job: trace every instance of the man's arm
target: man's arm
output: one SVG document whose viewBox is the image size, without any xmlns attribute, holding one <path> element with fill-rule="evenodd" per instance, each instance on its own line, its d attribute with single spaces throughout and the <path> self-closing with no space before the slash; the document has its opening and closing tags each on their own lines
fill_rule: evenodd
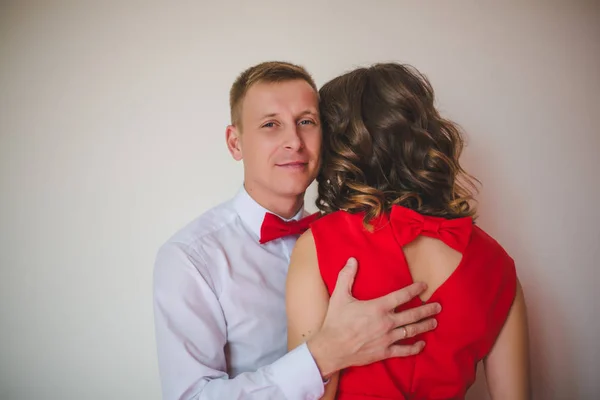
<svg viewBox="0 0 600 400">
<path fill-rule="evenodd" d="M 272 364 L 263 367 L 254 372 L 244 373 L 230 379 L 227 374 L 225 351 L 226 337 L 226 324 L 214 285 L 200 254 L 179 243 L 168 243 L 160 249 L 155 263 L 154 294 L 155 324 L 159 366 L 164 400 L 221 400 L 226 399 L 251 400 L 269 400 L 318 398 L 323 392 L 322 379 L 313 359 L 306 346 L 302 346 L 287 354 Z"/>
</svg>

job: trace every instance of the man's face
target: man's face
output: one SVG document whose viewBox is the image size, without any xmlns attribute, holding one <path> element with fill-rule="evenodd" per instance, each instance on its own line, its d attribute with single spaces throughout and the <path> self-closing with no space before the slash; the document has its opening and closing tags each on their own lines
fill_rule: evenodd
<svg viewBox="0 0 600 400">
<path fill-rule="evenodd" d="M 241 129 L 230 127 L 227 133 L 228 147 L 236 160 L 243 160 L 245 185 L 252 191 L 258 191 L 262 196 L 289 197 L 296 197 L 303 194 L 312 181 L 316 178 L 320 164 L 320 151 L 322 135 L 318 110 L 318 98 L 313 88 L 302 79 L 278 83 L 259 83 L 252 86 L 247 92 L 242 104 Z"/>
</svg>

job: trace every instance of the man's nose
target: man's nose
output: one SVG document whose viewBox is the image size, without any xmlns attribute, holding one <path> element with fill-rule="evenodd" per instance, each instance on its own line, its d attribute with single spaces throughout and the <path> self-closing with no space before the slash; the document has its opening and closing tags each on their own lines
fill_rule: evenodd
<svg viewBox="0 0 600 400">
<path fill-rule="evenodd" d="M 298 125 L 294 125 L 286 130 L 285 141 L 285 148 L 294 151 L 298 151 L 304 147 L 304 143 L 300 134 Z"/>
</svg>

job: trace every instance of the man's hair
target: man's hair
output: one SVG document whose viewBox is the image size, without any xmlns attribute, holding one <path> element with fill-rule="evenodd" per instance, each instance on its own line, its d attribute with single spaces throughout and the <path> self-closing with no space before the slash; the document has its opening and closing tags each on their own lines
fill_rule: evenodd
<svg viewBox="0 0 600 400">
<path fill-rule="evenodd" d="M 454 123 L 441 117 L 434 105 L 434 92 L 427 78 L 411 66 L 388 63 L 354 70 L 328 82 L 320 89 L 320 109 L 323 131 L 322 168 L 317 178 L 318 186 L 317 206 L 324 214 L 340 210 L 365 213 L 365 223 L 398 204 L 427 215 L 451 218 L 474 216 L 475 210 L 470 204 L 475 179 L 465 172 L 459 162 L 463 141 L 459 127 Z"/>
<path fill-rule="evenodd" d="M 241 129 L 242 104 L 247 91 L 254 85 L 258 83 L 277 83 L 295 80 L 303 80 L 310 84 L 318 95 L 318 89 L 311 75 L 301 66 L 287 62 L 277 61 L 270 61 L 258 64 L 247 69 L 239 75 L 233 84 L 230 90 L 230 102 L 231 124 L 237 126 Z"/>
</svg>

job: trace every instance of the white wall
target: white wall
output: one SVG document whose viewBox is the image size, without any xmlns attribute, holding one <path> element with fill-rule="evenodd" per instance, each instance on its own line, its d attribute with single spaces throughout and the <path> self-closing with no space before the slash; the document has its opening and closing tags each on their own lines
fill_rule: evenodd
<svg viewBox="0 0 600 400">
<path fill-rule="evenodd" d="M 228 88 L 237 74 L 248 65 L 267 59 L 284 59 L 300 63 L 312 71 L 318 84 L 357 65 L 389 59 L 412 63 L 432 78 L 442 112 L 458 121 L 470 133 L 464 163 L 484 184 L 480 198 L 481 225 L 496 237 L 516 259 L 530 311 L 536 399 L 590 399 L 599 396 L 598 293 L 600 151 L 600 5 L 592 1 L 484 4 L 480 2 L 305 1 L 283 4 L 277 1 L 142 2 L 124 1 L 18 1 L 0 2 L 0 399 L 160 399 L 154 344 L 151 287 L 155 250 L 170 234 L 203 211 L 232 195 L 241 183 L 241 166 L 229 158 L 224 141 L 224 128 L 228 121 Z M 480 379 L 470 398 L 479 398 L 484 382 Z"/>
</svg>

